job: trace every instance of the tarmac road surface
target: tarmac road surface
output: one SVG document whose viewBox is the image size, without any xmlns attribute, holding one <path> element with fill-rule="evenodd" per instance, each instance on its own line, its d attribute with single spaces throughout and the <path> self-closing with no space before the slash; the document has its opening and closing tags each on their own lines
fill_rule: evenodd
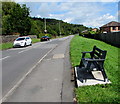
<svg viewBox="0 0 120 104">
<path fill-rule="evenodd" d="M 73 98 L 73 93 L 74 85 L 71 81 L 71 66 L 69 60 L 69 43 L 73 36 L 72 35 L 67 37 L 58 39 L 54 39 L 49 41 L 36 43 L 31 46 L 23 48 L 15 48 L 3 51 L 2 53 L 2 57 L 0 61 L 2 61 L 2 93 L 3 101 L 8 102 L 72 102 Z"/>
</svg>

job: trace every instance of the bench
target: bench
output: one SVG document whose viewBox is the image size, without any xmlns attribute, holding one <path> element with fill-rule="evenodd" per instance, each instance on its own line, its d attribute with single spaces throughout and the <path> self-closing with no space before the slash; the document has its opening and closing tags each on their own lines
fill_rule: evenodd
<svg viewBox="0 0 120 104">
<path fill-rule="evenodd" d="M 101 71 L 105 82 L 108 81 L 107 78 L 107 76 L 104 69 L 104 63 L 107 51 L 99 49 L 98 47 L 94 46 L 92 51 L 90 52 L 82 52 L 82 57 L 80 63 L 79 68 L 83 68 L 84 66 L 84 69 L 88 72 L 90 72 L 96 70 Z M 86 58 L 86 54 L 89 54 L 91 56 L 88 58 Z"/>
</svg>

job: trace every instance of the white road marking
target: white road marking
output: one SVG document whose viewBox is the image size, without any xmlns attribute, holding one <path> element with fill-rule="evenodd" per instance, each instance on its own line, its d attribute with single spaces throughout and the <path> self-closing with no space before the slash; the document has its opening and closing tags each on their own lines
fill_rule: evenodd
<svg viewBox="0 0 120 104">
<path fill-rule="evenodd" d="M 5 57 L 0 59 L 1 60 L 3 60 L 10 57 L 11 56 L 7 56 Z"/>
<path fill-rule="evenodd" d="M 39 47 L 41 45 L 34 45 L 36 46 L 29 47 L 22 51 L 18 52 L 18 54 L 22 53 L 31 49 Z"/>
<path fill-rule="evenodd" d="M 27 49 L 19 52 L 17 53 L 22 53 L 31 49 Z"/>
</svg>

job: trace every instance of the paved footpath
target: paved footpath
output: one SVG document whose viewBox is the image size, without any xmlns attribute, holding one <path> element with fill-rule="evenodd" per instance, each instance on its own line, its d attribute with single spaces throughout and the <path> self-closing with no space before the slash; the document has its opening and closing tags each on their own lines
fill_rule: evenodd
<svg viewBox="0 0 120 104">
<path fill-rule="evenodd" d="M 75 83 L 71 82 L 71 66 L 69 60 L 69 48 L 70 40 L 73 38 L 71 37 L 70 37 L 64 41 L 59 45 L 42 60 L 31 73 L 31 74 L 28 75 L 20 85 L 13 93 L 11 96 L 9 96 L 5 102 L 73 102 L 73 98 L 74 94 L 73 93 L 74 88 L 74 84 Z"/>
</svg>

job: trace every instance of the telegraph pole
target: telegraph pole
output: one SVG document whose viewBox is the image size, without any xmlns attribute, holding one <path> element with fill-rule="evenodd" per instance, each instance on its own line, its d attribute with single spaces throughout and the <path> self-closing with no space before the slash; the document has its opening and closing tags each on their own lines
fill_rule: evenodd
<svg viewBox="0 0 120 104">
<path fill-rule="evenodd" d="M 59 23 L 59 33 L 61 37 L 61 31 L 60 24 L 60 20 Z"/>
<path fill-rule="evenodd" d="M 46 24 L 46 18 L 44 18 L 45 28 L 44 32 L 47 33 Z"/>
</svg>

